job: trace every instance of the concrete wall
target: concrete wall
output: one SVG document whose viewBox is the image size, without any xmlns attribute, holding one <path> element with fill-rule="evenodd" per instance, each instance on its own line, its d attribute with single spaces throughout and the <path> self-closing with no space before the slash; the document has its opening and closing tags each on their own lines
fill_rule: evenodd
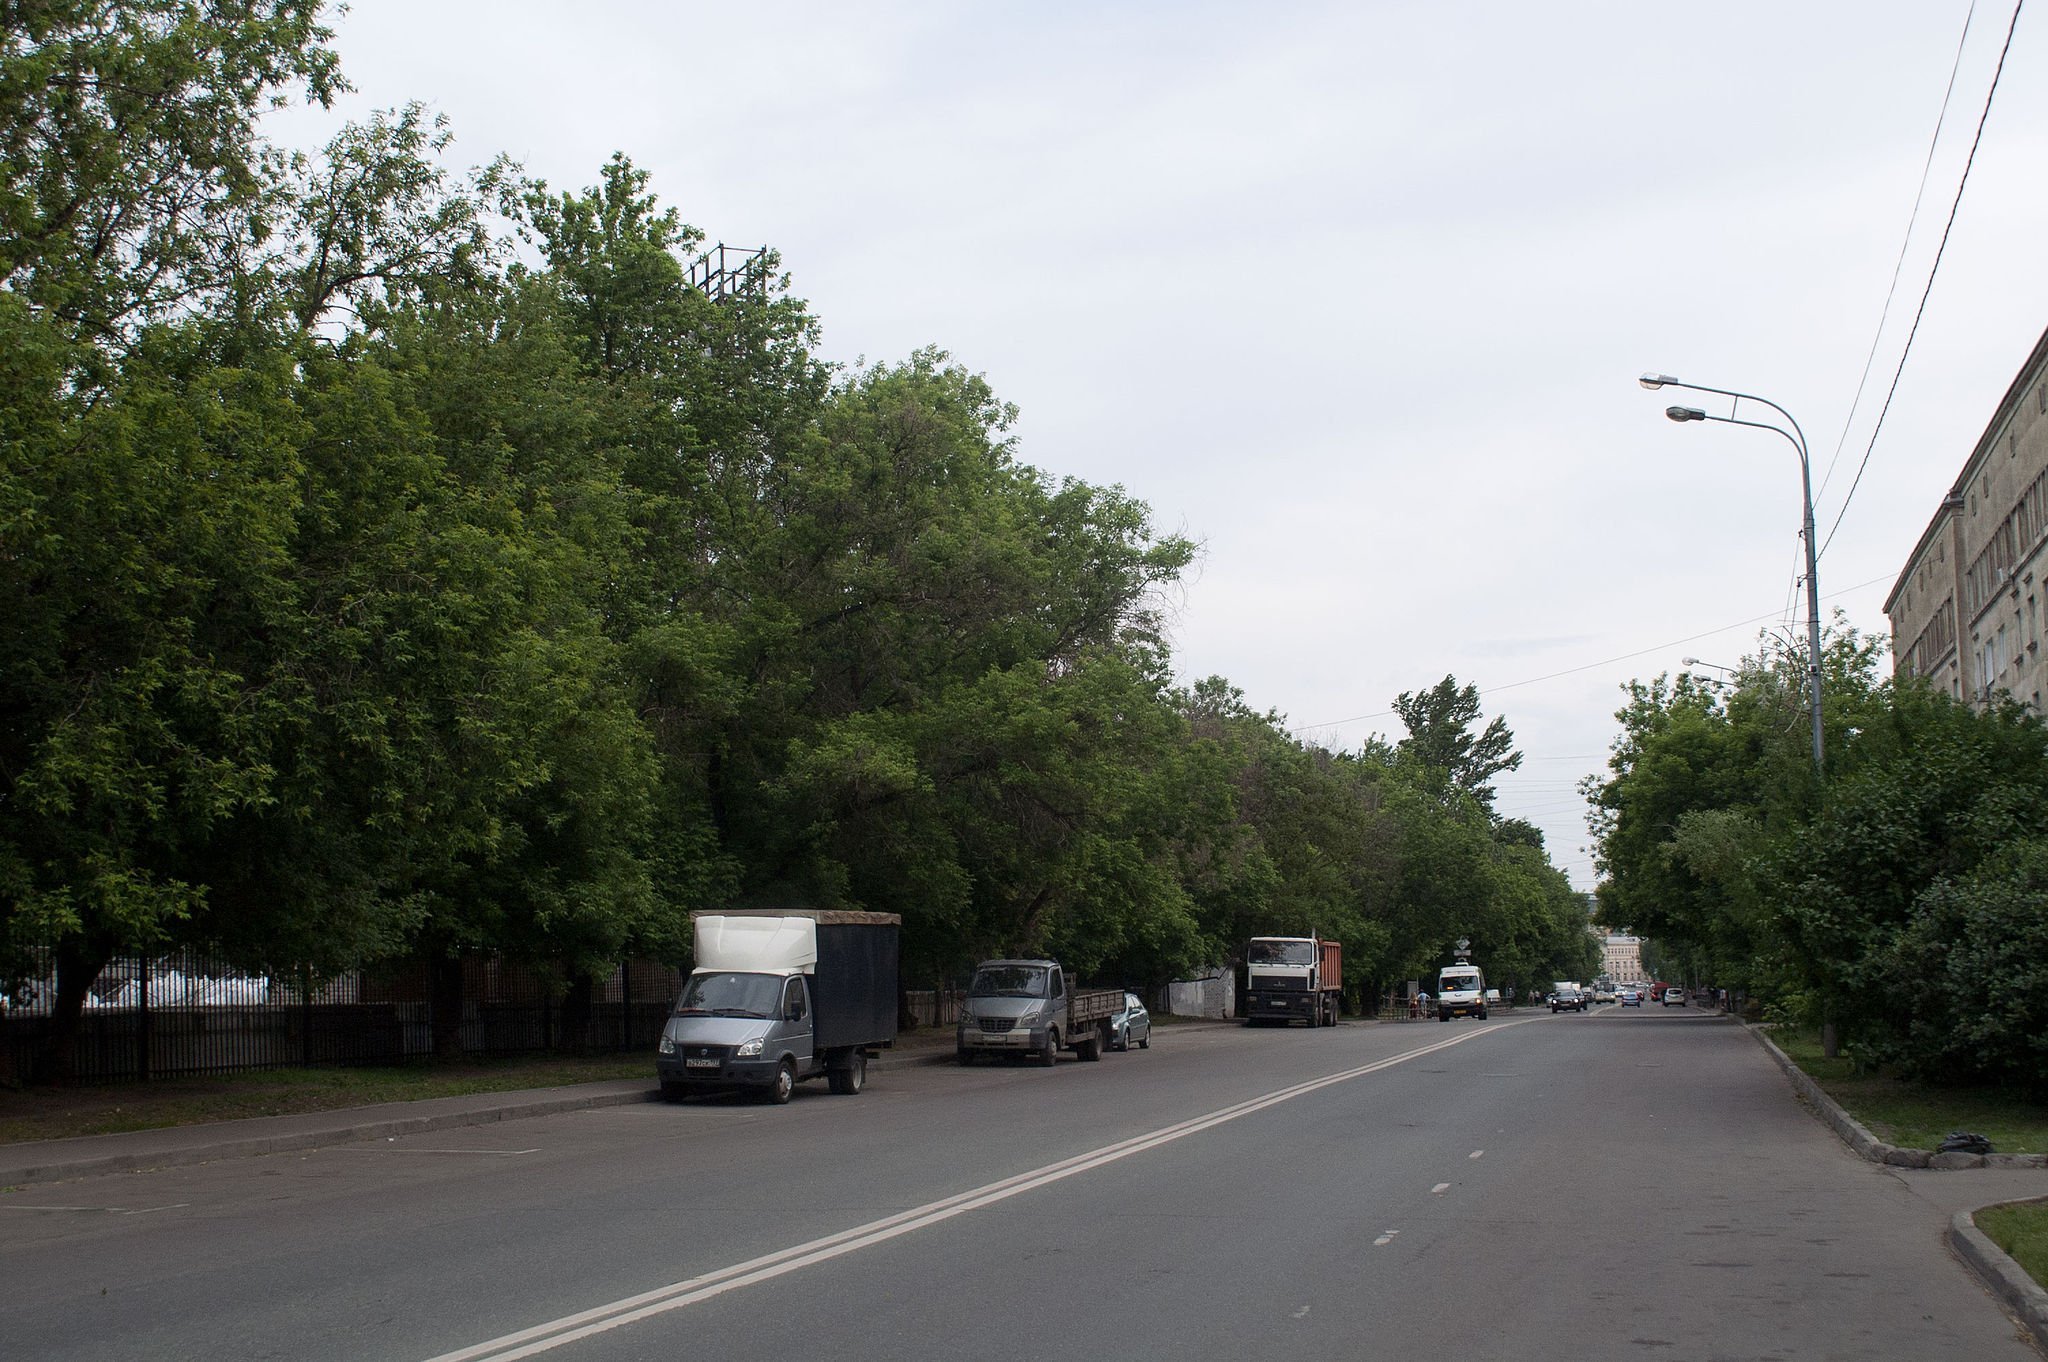
<svg viewBox="0 0 2048 1362">
<path fill-rule="evenodd" d="M 1228 968 L 1220 968 L 1210 974 L 1191 980 L 1175 981 L 1168 985 L 1168 1012 L 1174 1015 L 1203 1017 L 1219 1019 L 1235 1016 L 1235 972 Z"/>
</svg>

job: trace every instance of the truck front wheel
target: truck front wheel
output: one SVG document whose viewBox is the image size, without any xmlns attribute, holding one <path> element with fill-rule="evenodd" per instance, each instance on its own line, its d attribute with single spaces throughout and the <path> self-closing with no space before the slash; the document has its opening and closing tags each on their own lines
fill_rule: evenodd
<svg viewBox="0 0 2048 1362">
<path fill-rule="evenodd" d="M 1053 1067 L 1057 1061 L 1057 1053 L 1060 1047 L 1060 1039 L 1057 1030 L 1048 1030 L 1046 1044 L 1038 1056 L 1038 1062 L 1041 1067 Z"/>
<path fill-rule="evenodd" d="M 796 1071 L 794 1061 L 790 1059 L 784 1059 L 778 1066 L 774 1080 L 767 1092 L 767 1100 L 774 1104 L 787 1104 L 793 1095 L 796 1082 Z"/>
</svg>

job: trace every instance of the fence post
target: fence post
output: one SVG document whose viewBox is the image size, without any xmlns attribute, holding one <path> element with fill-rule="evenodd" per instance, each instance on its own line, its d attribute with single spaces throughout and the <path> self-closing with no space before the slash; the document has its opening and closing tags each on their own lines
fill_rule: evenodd
<svg viewBox="0 0 2048 1362">
<path fill-rule="evenodd" d="M 313 1062 L 313 1045 L 311 1029 L 312 1004 L 311 999 L 311 974 L 309 966 L 302 966 L 300 973 L 301 999 L 301 1044 L 302 1066 L 310 1068 Z"/>
<path fill-rule="evenodd" d="M 151 1017 L 149 1005 L 150 961 L 144 957 L 139 970 L 137 1042 L 137 1067 L 139 1080 L 146 1083 L 150 1078 L 150 1049 Z"/>
<path fill-rule="evenodd" d="M 622 1032 L 623 1038 L 622 1051 L 629 1052 L 633 1049 L 632 1028 L 632 1002 L 630 961 L 621 961 L 622 997 Z"/>
</svg>

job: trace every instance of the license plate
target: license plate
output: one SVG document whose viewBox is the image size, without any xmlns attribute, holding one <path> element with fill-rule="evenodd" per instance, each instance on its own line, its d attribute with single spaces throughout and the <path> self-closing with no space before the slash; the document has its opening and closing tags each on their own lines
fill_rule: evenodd
<svg viewBox="0 0 2048 1362">
<path fill-rule="evenodd" d="M 685 1069 L 706 1069 L 715 1070 L 720 1067 L 720 1062 L 714 1058 L 686 1058 L 685 1063 Z"/>
</svg>

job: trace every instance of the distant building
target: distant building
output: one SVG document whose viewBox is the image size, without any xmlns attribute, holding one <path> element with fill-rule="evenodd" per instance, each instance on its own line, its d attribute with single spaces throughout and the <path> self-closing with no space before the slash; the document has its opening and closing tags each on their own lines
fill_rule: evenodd
<svg viewBox="0 0 2048 1362">
<path fill-rule="evenodd" d="M 1883 608 L 1891 622 L 1895 675 L 1925 677 L 1953 696 L 1980 708 L 2002 691 L 2041 710 L 2048 669 L 2041 652 L 2043 595 L 2048 593 L 2048 332 L 2042 333 L 1908 559 Z"/>
<path fill-rule="evenodd" d="M 1641 937 L 1611 932 L 1603 939 L 1602 974 L 1618 983 L 1623 983 L 1645 979 L 1641 954 Z"/>
</svg>

